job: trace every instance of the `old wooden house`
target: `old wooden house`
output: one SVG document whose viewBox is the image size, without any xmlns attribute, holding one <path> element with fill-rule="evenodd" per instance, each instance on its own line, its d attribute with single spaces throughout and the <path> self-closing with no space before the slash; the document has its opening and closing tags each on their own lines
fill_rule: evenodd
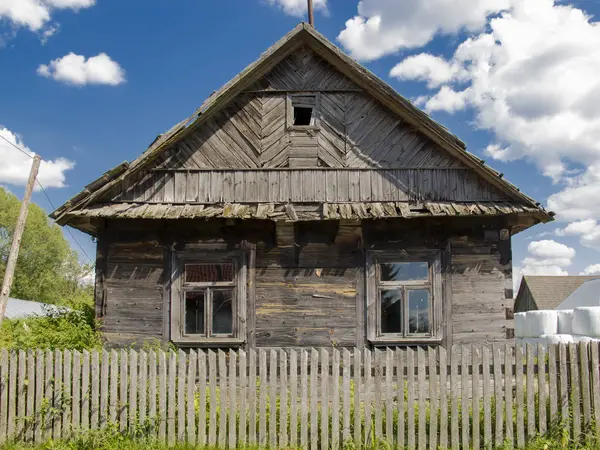
<svg viewBox="0 0 600 450">
<path fill-rule="evenodd" d="M 107 172 L 51 215 L 59 224 L 71 226 L 97 237 L 96 312 L 108 342 L 119 345 L 156 338 L 183 346 L 214 347 L 386 346 L 496 341 L 506 339 L 506 307 L 512 306 L 511 236 L 531 226 L 552 220 L 552 215 L 465 149 L 465 144 L 306 24 L 300 24 L 227 84 L 210 96 L 194 115 L 158 137 L 142 155 Z"/>
</svg>

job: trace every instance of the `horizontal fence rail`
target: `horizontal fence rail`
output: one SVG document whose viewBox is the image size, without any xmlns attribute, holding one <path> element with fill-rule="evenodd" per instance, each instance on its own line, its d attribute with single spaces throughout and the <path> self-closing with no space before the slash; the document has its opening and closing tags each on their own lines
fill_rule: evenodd
<svg viewBox="0 0 600 450">
<path fill-rule="evenodd" d="M 455 346 L 449 351 L 439 348 L 363 350 L 353 349 L 286 349 L 170 352 L 137 350 L 0 352 L 0 442 L 15 440 L 35 442 L 66 438 L 77 432 L 112 427 L 134 436 L 153 436 L 168 443 L 183 442 L 222 448 L 249 446 L 276 448 L 292 447 L 338 449 L 351 440 L 358 447 L 387 442 L 390 446 L 410 449 L 465 448 L 491 448 L 505 445 L 524 446 L 529 439 L 560 423 L 573 441 L 591 429 L 600 430 L 599 345 L 582 343 L 556 346 L 516 347 L 509 345 L 479 346 Z"/>
</svg>

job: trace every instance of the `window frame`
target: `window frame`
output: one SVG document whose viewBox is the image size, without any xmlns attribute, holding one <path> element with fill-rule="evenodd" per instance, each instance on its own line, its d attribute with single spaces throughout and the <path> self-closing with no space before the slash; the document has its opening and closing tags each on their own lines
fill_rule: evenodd
<svg viewBox="0 0 600 450">
<path fill-rule="evenodd" d="M 207 346 L 242 345 L 246 340 L 246 294 L 247 272 L 247 253 L 241 249 L 233 251 L 209 252 L 198 251 L 194 252 L 173 252 L 172 265 L 170 322 L 171 322 L 171 341 L 177 344 Z M 221 282 L 185 282 L 185 266 L 195 264 L 221 264 L 231 262 L 234 266 L 234 276 L 233 281 Z M 213 334 L 212 329 L 213 319 L 212 315 L 213 305 L 213 291 L 222 289 L 231 289 L 233 294 L 232 303 L 232 334 Z M 204 292 L 204 334 L 190 334 L 185 332 L 185 297 L 187 292 Z"/>
<path fill-rule="evenodd" d="M 288 93 L 286 97 L 286 126 L 287 130 L 296 131 L 318 131 L 320 128 L 320 92 L 296 92 L 294 93 Z M 310 125 L 294 125 L 294 107 L 308 107 L 312 108 L 311 123 Z M 307 101 L 307 98 L 313 98 L 311 99 Z"/>
<path fill-rule="evenodd" d="M 376 345 L 401 344 L 438 343 L 442 342 L 442 306 L 441 251 L 437 250 L 414 251 L 398 250 L 372 250 L 367 253 L 366 281 L 367 301 L 367 336 L 369 341 Z M 429 292 L 429 313 L 430 331 L 426 333 L 408 333 L 409 313 L 408 294 L 412 290 L 425 290 Z M 396 289 L 402 290 L 402 306 L 401 311 L 402 333 L 383 333 L 381 319 L 381 299 L 382 291 Z M 408 263 L 411 262 L 428 262 L 428 280 L 391 281 L 380 281 L 381 264 L 390 263 Z"/>
</svg>

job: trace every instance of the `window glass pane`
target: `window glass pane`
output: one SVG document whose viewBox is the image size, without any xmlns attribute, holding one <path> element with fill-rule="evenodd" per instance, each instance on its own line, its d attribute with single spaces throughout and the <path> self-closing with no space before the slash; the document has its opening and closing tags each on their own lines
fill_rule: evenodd
<svg viewBox="0 0 600 450">
<path fill-rule="evenodd" d="M 204 334 L 205 325 L 204 321 L 205 301 L 205 292 L 185 292 L 185 334 Z"/>
<path fill-rule="evenodd" d="M 212 290 L 213 310 L 213 317 L 212 332 L 215 334 L 232 334 L 233 330 L 233 290 L 230 289 L 226 290 Z"/>
<path fill-rule="evenodd" d="M 229 282 L 234 280 L 234 265 L 231 263 L 223 263 L 219 264 L 185 264 L 185 282 L 189 283 L 212 282 Z"/>
<path fill-rule="evenodd" d="M 381 290 L 381 333 L 402 333 L 402 290 Z"/>
<path fill-rule="evenodd" d="M 380 263 L 380 273 L 381 281 L 425 281 L 429 279 L 428 262 L 391 262 L 389 263 Z"/>
<path fill-rule="evenodd" d="M 428 290 L 409 290 L 408 293 L 409 315 L 409 333 L 430 333 L 430 320 L 429 316 L 430 298 Z"/>
</svg>

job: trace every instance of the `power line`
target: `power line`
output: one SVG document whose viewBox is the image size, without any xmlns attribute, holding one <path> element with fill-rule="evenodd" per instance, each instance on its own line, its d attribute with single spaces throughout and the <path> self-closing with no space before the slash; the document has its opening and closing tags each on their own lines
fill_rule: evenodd
<svg viewBox="0 0 600 450">
<path fill-rule="evenodd" d="M 21 152 L 22 153 L 32 159 L 33 159 L 33 156 L 28 153 L 27 152 L 11 142 L 3 136 L 0 133 L 0 138 L 2 139 L 10 145 Z"/>
</svg>

